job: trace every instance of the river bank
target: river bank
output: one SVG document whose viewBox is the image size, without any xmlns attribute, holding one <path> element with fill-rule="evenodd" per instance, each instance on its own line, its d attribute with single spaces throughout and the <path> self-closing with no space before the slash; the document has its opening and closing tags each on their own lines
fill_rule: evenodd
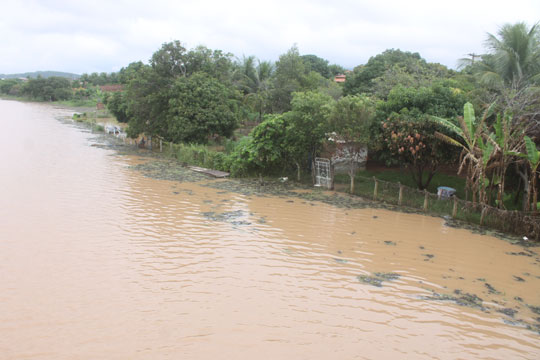
<svg viewBox="0 0 540 360">
<path fill-rule="evenodd" d="M 173 357 L 208 359 L 224 356 L 240 359 L 258 358 L 262 352 L 270 358 L 411 358 L 420 359 L 491 358 L 536 359 L 540 353 L 538 343 L 540 267 L 536 250 L 445 225 L 445 219 L 372 207 L 367 200 L 328 192 L 266 178 L 263 186 L 254 179 L 213 179 L 190 171 L 171 159 L 134 147 L 70 119 L 71 111 L 43 105 L 0 101 L 4 117 L 0 120 L 13 136 L 0 143 L 0 151 L 11 154 L 2 161 L 9 176 L 0 178 L 4 207 L 0 208 L 2 258 L 0 270 L 8 276 L 1 278 L 3 311 L 0 315 L 0 350 L 9 359 L 98 359 L 165 359 Z"/>
</svg>

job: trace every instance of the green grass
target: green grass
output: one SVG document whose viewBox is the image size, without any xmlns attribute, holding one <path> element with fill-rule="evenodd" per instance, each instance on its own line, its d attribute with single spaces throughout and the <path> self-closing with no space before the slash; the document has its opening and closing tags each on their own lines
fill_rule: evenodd
<svg viewBox="0 0 540 360">
<path fill-rule="evenodd" d="M 380 180 L 395 183 L 400 183 L 413 189 L 417 188 L 416 184 L 412 178 L 409 172 L 392 169 L 385 169 L 376 171 L 364 170 L 358 171 L 355 180 L 355 192 L 364 193 L 368 191 L 363 188 L 371 188 L 371 195 L 373 192 L 373 180 L 367 181 L 361 178 L 367 178 L 371 179 L 375 177 Z M 430 193 L 437 193 L 437 188 L 440 186 L 447 186 L 456 189 L 456 195 L 460 198 L 465 199 L 465 179 L 460 177 L 441 173 L 436 173 L 427 189 Z M 335 179 L 335 184 L 349 184 L 350 182 L 349 176 L 345 174 L 336 174 Z"/>
<path fill-rule="evenodd" d="M 69 100 L 65 100 L 52 102 L 55 104 L 61 105 L 69 107 L 87 107 L 96 108 L 97 103 L 97 99 L 87 99 L 83 100 L 79 99 L 73 99 Z"/>
</svg>

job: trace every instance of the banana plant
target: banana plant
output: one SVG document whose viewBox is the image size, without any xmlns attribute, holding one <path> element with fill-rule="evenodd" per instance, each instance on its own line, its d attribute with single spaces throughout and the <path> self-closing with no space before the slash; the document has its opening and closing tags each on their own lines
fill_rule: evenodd
<svg viewBox="0 0 540 360">
<path fill-rule="evenodd" d="M 472 202 L 476 203 L 476 193 L 479 192 L 480 197 L 480 201 L 484 201 L 483 182 L 485 174 L 485 168 L 493 151 L 490 145 L 483 141 L 483 138 L 487 132 L 486 123 L 487 117 L 491 114 L 494 104 L 488 107 L 478 122 L 477 121 L 472 103 L 467 102 L 464 106 L 464 116 L 459 118 L 459 127 L 450 120 L 438 117 L 432 117 L 433 120 L 440 124 L 456 136 L 455 138 L 439 132 L 435 134 L 438 138 L 448 143 L 462 148 L 461 160 L 458 173 L 461 173 L 464 168 L 467 168 L 467 178 L 466 189 L 472 191 Z"/>
<path fill-rule="evenodd" d="M 488 140 L 494 144 L 493 162 L 492 166 L 496 169 L 493 173 L 493 179 L 499 180 L 491 184 L 498 186 L 497 201 L 497 207 L 504 207 L 503 202 L 506 170 L 519 151 L 523 146 L 524 142 L 523 138 L 524 134 L 523 122 L 514 122 L 511 114 L 507 113 L 502 115 L 498 114 L 495 122 L 493 125 L 494 132 L 489 135 Z"/>
</svg>

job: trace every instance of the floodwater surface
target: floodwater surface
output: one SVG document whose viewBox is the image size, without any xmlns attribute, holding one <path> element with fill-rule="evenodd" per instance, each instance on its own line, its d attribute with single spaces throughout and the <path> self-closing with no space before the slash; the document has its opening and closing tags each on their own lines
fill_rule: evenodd
<svg viewBox="0 0 540 360">
<path fill-rule="evenodd" d="M 259 196 L 218 189 L 220 180 L 178 182 L 148 178 L 132 167 L 150 159 L 123 155 L 96 145 L 100 139 L 86 129 L 57 120 L 72 114 L 69 110 L 43 105 L 0 100 L 0 122 L 4 135 L 0 145 L 0 359 L 480 359 L 540 359 L 540 249 L 526 248 L 489 236 L 446 226 L 444 219 L 377 209 L 345 209 L 297 197 Z"/>
</svg>

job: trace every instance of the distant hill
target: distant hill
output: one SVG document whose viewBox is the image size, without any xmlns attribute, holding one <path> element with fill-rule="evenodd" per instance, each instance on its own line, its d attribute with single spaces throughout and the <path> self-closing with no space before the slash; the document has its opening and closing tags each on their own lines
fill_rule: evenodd
<svg viewBox="0 0 540 360">
<path fill-rule="evenodd" d="M 43 78 L 54 77 L 52 76 L 58 77 L 62 77 L 72 79 L 79 79 L 80 75 L 72 73 L 53 71 L 34 71 L 36 72 L 31 72 L 15 74 L 0 74 L 0 79 L 21 78 L 36 78 L 40 74 Z"/>
</svg>

